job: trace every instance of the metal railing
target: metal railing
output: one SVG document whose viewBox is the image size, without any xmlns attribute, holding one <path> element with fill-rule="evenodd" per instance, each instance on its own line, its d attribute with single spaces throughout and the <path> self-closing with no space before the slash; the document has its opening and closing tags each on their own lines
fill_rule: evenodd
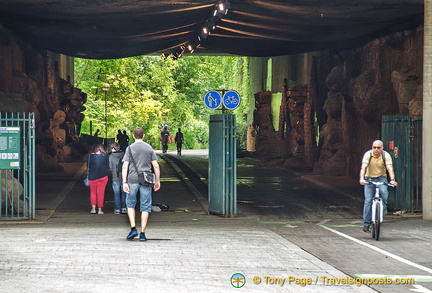
<svg viewBox="0 0 432 293">
<path fill-rule="evenodd" d="M 0 199 L 0 220 L 10 220 L 35 219 L 35 122 L 34 113 L 0 113 L 0 178 L 1 182 Z M 19 145 L 18 150 L 12 153 L 8 151 L 16 144 Z M 16 132 L 17 142 L 14 137 L 8 135 L 12 132 Z"/>
</svg>

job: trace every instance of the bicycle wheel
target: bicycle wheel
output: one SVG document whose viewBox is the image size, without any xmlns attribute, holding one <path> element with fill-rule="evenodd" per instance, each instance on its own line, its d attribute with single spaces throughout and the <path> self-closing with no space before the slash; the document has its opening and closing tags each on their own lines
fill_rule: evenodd
<svg viewBox="0 0 432 293">
<path fill-rule="evenodd" d="M 375 238 L 376 231 L 375 227 L 376 227 L 375 223 L 376 219 L 376 214 L 375 216 L 373 212 L 372 214 L 371 223 L 371 234 L 372 238 Z M 372 209 L 374 210 L 376 206 L 375 200 L 372 205 Z"/>
<path fill-rule="evenodd" d="M 379 203 L 376 205 L 375 214 L 375 240 L 378 241 L 380 236 L 380 224 L 381 212 L 381 203 Z"/>
</svg>

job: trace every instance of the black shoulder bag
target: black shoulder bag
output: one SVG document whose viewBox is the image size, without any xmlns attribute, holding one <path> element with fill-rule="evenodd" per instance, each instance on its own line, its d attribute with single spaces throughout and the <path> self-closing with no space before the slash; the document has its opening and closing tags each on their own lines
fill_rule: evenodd
<svg viewBox="0 0 432 293">
<path fill-rule="evenodd" d="M 129 146 L 130 157 L 133 164 L 135 168 L 138 175 L 138 183 L 143 186 L 146 186 L 153 187 L 155 183 L 155 174 L 152 172 L 147 171 L 139 172 L 138 168 L 132 155 L 132 152 Z"/>
</svg>

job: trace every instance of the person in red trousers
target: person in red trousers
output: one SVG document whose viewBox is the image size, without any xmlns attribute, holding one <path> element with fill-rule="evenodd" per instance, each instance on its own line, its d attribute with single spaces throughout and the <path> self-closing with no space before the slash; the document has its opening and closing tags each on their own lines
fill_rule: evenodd
<svg viewBox="0 0 432 293">
<path fill-rule="evenodd" d="M 90 186 L 90 194 L 91 214 L 104 214 L 103 210 L 105 193 L 106 186 L 108 182 L 109 166 L 109 158 L 104 146 L 101 144 L 96 144 L 91 147 L 91 152 L 88 157 L 87 161 L 88 173 L 88 178 Z M 96 211 L 96 206 L 98 207 L 98 211 Z"/>
</svg>

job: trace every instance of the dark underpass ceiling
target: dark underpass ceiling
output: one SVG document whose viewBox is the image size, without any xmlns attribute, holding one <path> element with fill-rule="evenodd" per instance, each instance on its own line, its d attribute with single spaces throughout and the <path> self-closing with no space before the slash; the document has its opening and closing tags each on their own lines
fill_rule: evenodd
<svg viewBox="0 0 432 293">
<path fill-rule="evenodd" d="M 217 1 L 117 0 L 0 0 L 0 24 L 13 31 L 34 47 L 72 56 L 98 59 L 117 58 L 165 52 L 172 53 L 180 46 L 197 40 L 202 28 L 211 17 Z M 250 56 L 269 56 L 286 55 L 325 49 L 340 49 L 353 47 L 380 36 L 405 29 L 413 28 L 423 23 L 423 0 L 284 0 L 267 0 L 263 1 L 229 0 L 230 10 L 217 23 L 217 27 L 209 37 L 201 39 L 201 46 L 196 51 L 204 54 L 213 52 Z"/>
</svg>

